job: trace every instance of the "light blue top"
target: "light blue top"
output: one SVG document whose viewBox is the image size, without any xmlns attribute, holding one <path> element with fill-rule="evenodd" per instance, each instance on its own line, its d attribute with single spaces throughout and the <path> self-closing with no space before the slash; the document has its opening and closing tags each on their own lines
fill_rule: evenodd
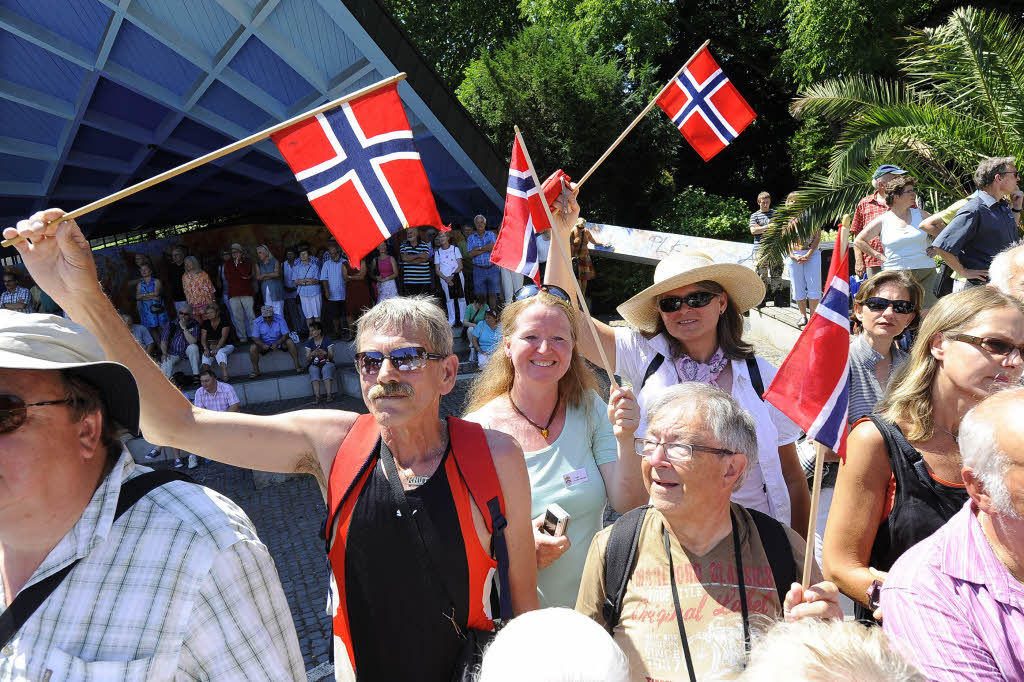
<svg viewBox="0 0 1024 682">
<path fill-rule="evenodd" d="M 473 250 L 496 242 L 496 237 L 494 233 L 490 231 L 485 231 L 481 237 L 477 232 L 473 232 L 467 239 L 467 253 Z M 472 261 L 474 265 L 487 266 L 491 266 L 490 255 L 489 251 L 473 257 Z"/>
<path fill-rule="evenodd" d="M 486 320 L 481 320 L 476 326 L 473 331 L 473 335 L 477 338 L 481 349 L 486 354 L 491 355 L 500 344 L 503 332 L 500 324 L 493 329 L 487 324 Z"/>
<path fill-rule="evenodd" d="M 568 408 L 564 427 L 555 442 L 542 450 L 524 453 L 531 485 L 531 519 L 542 515 L 549 504 L 557 503 L 570 515 L 567 534 L 571 544 L 569 549 L 549 566 L 538 571 L 538 594 L 541 608 L 554 607 L 574 608 L 589 547 L 594 536 L 603 527 L 603 511 L 608 498 L 599 465 L 617 461 L 617 444 L 607 416 L 607 404 L 592 390 L 587 397 L 589 404 Z M 489 428 L 502 429 L 494 425 L 483 424 Z M 469 421 L 478 421 L 471 415 L 467 415 Z"/>
</svg>

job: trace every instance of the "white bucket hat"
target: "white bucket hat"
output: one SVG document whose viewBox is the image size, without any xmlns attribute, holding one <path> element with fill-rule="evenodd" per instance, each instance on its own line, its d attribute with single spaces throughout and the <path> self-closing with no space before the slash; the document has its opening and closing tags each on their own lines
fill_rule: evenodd
<svg viewBox="0 0 1024 682">
<path fill-rule="evenodd" d="M 722 286 L 731 302 L 741 314 L 763 301 L 766 291 L 764 283 L 752 269 L 736 263 L 716 263 L 705 253 L 685 248 L 661 260 L 655 270 L 653 284 L 617 307 L 619 314 L 631 325 L 643 333 L 652 334 L 657 332 L 660 315 L 657 304 L 659 296 L 671 290 L 701 281 L 710 280 Z"/>
<path fill-rule="evenodd" d="M 125 365 L 107 360 L 97 340 L 88 330 L 62 317 L 40 314 L 28 314 L 0 309 L 0 369 L 29 370 L 70 370 L 86 379 L 99 389 L 111 417 L 121 426 L 137 434 L 140 413 L 139 392 L 133 376 Z"/>
</svg>

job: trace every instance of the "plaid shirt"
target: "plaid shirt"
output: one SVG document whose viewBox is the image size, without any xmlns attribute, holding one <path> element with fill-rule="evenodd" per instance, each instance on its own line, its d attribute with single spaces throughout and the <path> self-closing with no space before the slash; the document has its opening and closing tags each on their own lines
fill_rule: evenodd
<svg viewBox="0 0 1024 682">
<path fill-rule="evenodd" d="M 216 392 L 212 395 L 202 386 L 196 389 L 194 403 L 198 407 L 215 411 L 227 411 L 230 406 L 238 404 L 240 402 L 235 390 L 230 384 L 218 381 Z"/>
<path fill-rule="evenodd" d="M 112 524 L 122 482 L 150 470 L 136 465 L 125 450 L 76 523 L 47 556 L 25 585 L 29 587 L 80 558 L 79 563 L 22 627 L 0 655 L 0 680 L 71 680 L 305 680 L 304 665 L 291 615 L 272 557 L 257 536 L 251 522 L 236 504 L 211 489 L 176 481 L 152 491 Z"/>
<path fill-rule="evenodd" d="M 5 287 L 0 295 L 0 308 L 9 303 L 24 303 L 26 307 L 15 312 L 33 313 L 31 301 L 30 291 L 26 288 L 18 286 L 13 292 L 8 291 Z"/>
<path fill-rule="evenodd" d="M 851 227 L 851 235 L 855 236 L 874 219 L 888 211 L 889 207 L 873 193 L 860 200 L 857 205 Z M 881 267 L 882 261 L 870 256 L 864 255 L 863 260 L 865 267 Z M 884 248 L 881 241 L 880 234 L 870 241 L 870 246 L 880 253 L 884 254 Z"/>
<path fill-rule="evenodd" d="M 172 318 L 169 324 L 162 328 L 161 342 L 168 341 L 168 354 L 182 358 L 186 357 L 186 349 L 190 344 L 186 338 L 182 329 L 177 320 Z M 201 339 L 200 332 L 200 326 L 194 322 L 188 326 L 188 332 L 195 338 L 197 342 Z"/>
</svg>

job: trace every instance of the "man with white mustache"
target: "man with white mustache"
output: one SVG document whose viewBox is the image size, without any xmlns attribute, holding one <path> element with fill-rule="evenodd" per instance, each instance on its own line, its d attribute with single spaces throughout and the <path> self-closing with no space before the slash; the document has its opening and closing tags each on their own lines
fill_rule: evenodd
<svg viewBox="0 0 1024 682">
<path fill-rule="evenodd" d="M 439 419 L 440 398 L 454 388 L 458 366 L 446 315 L 426 297 L 387 299 L 365 313 L 358 322 L 356 364 L 368 415 L 334 410 L 303 410 L 266 416 L 198 409 L 171 385 L 131 335 L 100 288 L 89 244 L 74 221 L 59 221 L 65 212 L 50 208 L 4 231 L 4 238 L 28 237 L 16 246 L 34 279 L 62 308 L 96 335 L 108 359 L 125 364 L 135 376 L 143 396 L 140 424 L 146 439 L 237 466 L 267 471 L 313 474 L 327 491 L 329 516 L 326 535 L 331 562 L 336 678 L 450 680 L 467 645 L 495 627 L 495 620 L 537 608 L 536 563 L 531 523 L 529 481 L 522 450 L 512 437 L 452 418 Z"/>
</svg>

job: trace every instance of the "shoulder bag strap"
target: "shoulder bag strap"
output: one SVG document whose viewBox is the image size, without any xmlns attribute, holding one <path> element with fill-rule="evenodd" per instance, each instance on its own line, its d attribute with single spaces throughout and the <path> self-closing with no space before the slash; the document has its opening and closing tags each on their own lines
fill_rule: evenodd
<svg viewBox="0 0 1024 682">
<path fill-rule="evenodd" d="M 764 401 L 764 395 L 765 390 L 762 377 L 756 357 L 752 357 L 745 359 L 750 377 L 751 383 L 759 399 Z"/>
<path fill-rule="evenodd" d="M 648 366 L 645 373 L 639 388 L 636 392 L 638 393 L 643 389 L 649 378 L 655 374 L 663 363 L 666 357 L 660 353 L 657 353 Z"/>
<path fill-rule="evenodd" d="M 757 510 L 746 508 L 753 520 L 767 557 L 780 600 L 780 606 L 784 604 L 786 595 L 792 583 L 796 581 L 796 566 L 793 556 L 791 543 L 781 523 L 772 517 Z M 813 551 L 813 546 L 809 542 L 806 551 Z"/>
<path fill-rule="evenodd" d="M 624 596 L 628 582 L 635 565 L 636 555 L 643 522 L 650 505 L 644 505 L 628 512 L 614 522 L 605 551 L 604 570 L 605 601 L 602 608 L 606 629 L 612 634 L 621 614 Z"/>
<path fill-rule="evenodd" d="M 380 433 L 379 426 L 371 414 L 365 414 L 359 416 L 353 424 L 342 443 L 334 459 L 328 479 L 327 494 L 327 516 L 324 528 L 324 537 L 328 554 L 333 544 L 336 528 L 336 522 L 344 501 L 370 461 Z"/>
<path fill-rule="evenodd" d="M 21 591 L 0 617 L 0 647 L 6 646 L 32 615 L 63 581 L 77 564 L 78 559 L 59 571 Z M 147 472 L 127 481 L 122 484 L 113 521 L 114 523 L 132 506 L 152 490 L 169 482 L 177 480 L 191 482 L 191 478 L 172 470 Z"/>
</svg>

